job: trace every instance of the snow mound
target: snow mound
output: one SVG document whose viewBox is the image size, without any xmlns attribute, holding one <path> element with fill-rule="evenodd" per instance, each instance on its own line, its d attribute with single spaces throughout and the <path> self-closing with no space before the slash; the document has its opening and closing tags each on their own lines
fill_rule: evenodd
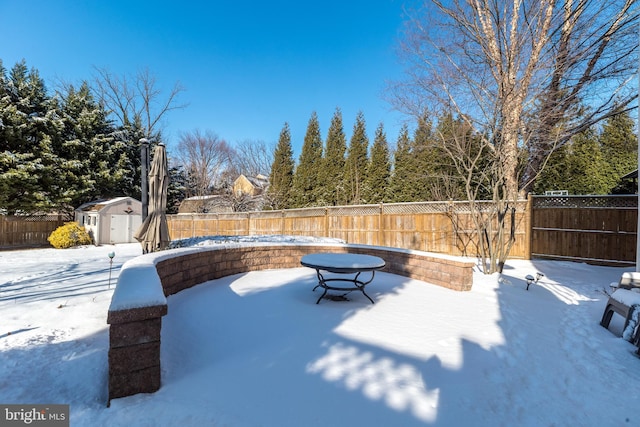
<svg viewBox="0 0 640 427">
<path fill-rule="evenodd" d="M 335 238 L 306 236 L 280 235 L 256 235 L 234 236 L 215 235 L 213 236 L 206 236 L 175 240 L 170 243 L 168 249 L 172 249 L 197 246 L 205 246 L 218 245 L 232 243 L 262 243 L 266 242 L 281 243 L 346 243 L 344 240 Z"/>
</svg>

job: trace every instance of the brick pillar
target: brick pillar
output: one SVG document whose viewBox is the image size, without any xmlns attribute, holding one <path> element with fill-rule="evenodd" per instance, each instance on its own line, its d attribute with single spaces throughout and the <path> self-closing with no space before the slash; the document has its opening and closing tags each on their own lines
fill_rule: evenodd
<svg viewBox="0 0 640 427">
<path fill-rule="evenodd" d="M 109 311 L 107 321 L 110 326 L 109 336 L 110 340 L 108 359 L 109 367 L 109 393 L 108 400 L 140 393 L 149 393 L 157 391 L 160 387 L 160 337 L 162 316 L 167 315 L 167 304 L 154 306 L 114 311 Z"/>
</svg>

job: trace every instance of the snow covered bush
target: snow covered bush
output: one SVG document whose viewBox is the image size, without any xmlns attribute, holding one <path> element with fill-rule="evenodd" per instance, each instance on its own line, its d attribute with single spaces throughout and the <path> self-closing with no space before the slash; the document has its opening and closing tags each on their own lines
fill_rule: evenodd
<svg viewBox="0 0 640 427">
<path fill-rule="evenodd" d="M 55 229 L 48 238 L 49 243 L 55 248 L 59 249 L 64 248 L 69 248 L 74 246 L 91 244 L 92 240 L 86 230 L 78 224 L 74 222 L 69 222 Z"/>
</svg>

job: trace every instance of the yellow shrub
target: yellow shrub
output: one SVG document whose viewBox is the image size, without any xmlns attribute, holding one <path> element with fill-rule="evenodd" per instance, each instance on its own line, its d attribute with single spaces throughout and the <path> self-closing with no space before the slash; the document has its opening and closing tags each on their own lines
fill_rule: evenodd
<svg viewBox="0 0 640 427">
<path fill-rule="evenodd" d="M 69 222 L 64 225 L 59 227 L 54 231 L 51 234 L 48 238 L 48 240 L 53 247 L 58 249 L 65 248 L 69 248 L 74 246 L 91 244 L 92 240 L 87 231 L 76 222 Z"/>
</svg>

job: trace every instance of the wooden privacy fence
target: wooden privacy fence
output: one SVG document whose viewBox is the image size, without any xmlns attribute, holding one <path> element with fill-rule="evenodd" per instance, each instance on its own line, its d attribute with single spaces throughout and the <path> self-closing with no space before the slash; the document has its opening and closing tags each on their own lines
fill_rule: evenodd
<svg viewBox="0 0 640 427">
<path fill-rule="evenodd" d="M 299 235 L 338 238 L 352 244 L 361 244 L 412 249 L 454 255 L 476 255 L 475 234 L 468 202 L 455 202 L 451 201 L 329 207 L 240 213 L 200 214 L 181 214 L 168 216 L 169 229 L 172 240 L 212 235 Z M 529 204 L 526 199 L 517 203 L 513 219 L 515 227 L 515 242 L 510 257 L 528 259 L 530 246 L 529 237 Z"/>
<path fill-rule="evenodd" d="M 554 259 L 562 259 L 609 265 L 636 265 L 638 195 L 625 195 L 623 196 L 534 196 L 532 200 L 531 243 L 531 256 Z"/>
<path fill-rule="evenodd" d="M 60 215 L 50 215 L 23 217 L 21 216 L 10 216 L 0 215 L 0 248 L 31 247 L 45 246 L 49 245 L 47 238 L 55 229 L 64 224 L 64 218 Z"/>
<path fill-rule="evenodd" d="M 172 240 L 212 235 L 271 235 L 276 234 L 336 237 L 350 243 L 414 249 L 453 255 L 476 255 L 475 233 L 467 202 L 423 202 L 373 205 L 332 207 L 241 213 L 167 215 Z M 517 204 L 514 221 L 516 239 L 510 257 L 528 259 L 532 257 L 589 262 L 611 265 L 634 265 L 636 258 L 638 195 L 617 196 L 534 196 Z M 65 217 L 57 215 L 32 217 L 0 216 L 0 248 L 47 246 L 50 233 L 65 222 Z"/>
</svg>

